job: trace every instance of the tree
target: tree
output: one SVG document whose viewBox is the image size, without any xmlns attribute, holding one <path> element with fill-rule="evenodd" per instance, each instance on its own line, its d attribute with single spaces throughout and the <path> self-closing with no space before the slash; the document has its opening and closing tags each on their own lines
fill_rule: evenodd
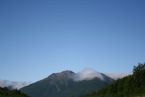
<svg viewBox="0 0 145 97">
<path fill-rule="evenodd" d="M 107 87 L 103 89 L 98 92 L 85 96 L 83 97 L 139 97 L 137 96 L 144 97 L 145 95 L 145 63 L 143 64 L 140 63 L 136 66 L 134 66 L 133 71 L 133 75 L 128 75 L 130 76 L 125 77 L 114 82 L 114 83 Z"/>
</svg>

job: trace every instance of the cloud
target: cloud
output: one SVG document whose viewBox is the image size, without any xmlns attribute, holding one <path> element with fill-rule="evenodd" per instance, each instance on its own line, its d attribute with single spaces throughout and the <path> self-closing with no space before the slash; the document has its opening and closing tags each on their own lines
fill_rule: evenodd
<svg viewBox="0 0 145 97">
<path fill-rule="evenodd" d="M 30 84 L 30 82 L 17 82 L 5 80 L 0 80 L 0 87 L 7 87 L 11 89 L 19 89 Z"/>
<path fill-rule="evenodd" d="M 3 87 L 1 88 L 6 87 L 6 85 L 4 81 L 2 80 L 0 80 L 0 87 Z"/>
<path fill-rule="evenodd" d="M 95 70 L 90 68 L 87 68 L 81 71 L 82 72 L 76 73 L 76 74 L 74 78 L 75 81 L 90 80 L 91 80 L 97 77 L 98 78 L 102 80 L 104 80 L 104 79 L 101 73 L 100 73 Z"/>
<path fill-rule="evenodd" d="M 124 77 L 132 74 L 133 73 L 106 73 L 106 75 L 115 80 L 120 79 Z"/>
</svg>

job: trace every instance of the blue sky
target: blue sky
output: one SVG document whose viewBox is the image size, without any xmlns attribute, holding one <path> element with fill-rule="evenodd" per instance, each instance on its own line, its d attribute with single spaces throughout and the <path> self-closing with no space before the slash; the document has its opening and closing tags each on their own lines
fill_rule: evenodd
<svg viewBox="0 0 145 97">
<path fill-rule="evenodd" d="M 134 65 L 140 62 L 142 63 L 145 62 L 145 1 L 143 0 L 0 0 L 0 79 L 3 79 L 19 81 L 36 81 L 48 76 L 50 74 L 54 72 L 59 72 L 68 69 L 77 72 L 85 68 L 92 68 L 98 71 L 106 73 L 121 72 L 131 72 Z"/>
</svg>

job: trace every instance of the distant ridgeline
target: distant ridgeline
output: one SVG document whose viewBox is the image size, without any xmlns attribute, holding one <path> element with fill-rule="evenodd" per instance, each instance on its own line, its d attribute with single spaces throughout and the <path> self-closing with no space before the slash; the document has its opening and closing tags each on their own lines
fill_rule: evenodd
<svg viewBox="0 0 145 97">
<path fill-rule="evenodd" d="M 26 95 L 25 94 L 20 92 L 21 91 L 15 90 L 10 90 L 7 88 L 0 88 L 0 97 L 30 97 Z"/>
<path fill-rule="evenodd" d="M 83 96 L 81 97 L 145 97 L 145 63 L 143 64 L 138 64 L 138 66 L 134 66 L 133 73 L 134 74 L 123 78 L 116 81 L 112 84 L 111 85 L 106 87 L 102 89 L 98 92 L 95 92 L 89 95 Z"/>
</svg>

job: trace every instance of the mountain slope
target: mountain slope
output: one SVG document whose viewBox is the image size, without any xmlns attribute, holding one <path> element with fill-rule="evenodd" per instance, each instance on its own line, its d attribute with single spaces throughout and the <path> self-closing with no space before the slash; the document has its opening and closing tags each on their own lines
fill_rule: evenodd
<svg viewBox="0 0 145 97">
<path fill-rule="evenodd" d="M 10 90 L 6 88 L 0 88 L 0 97 L 29 97 L 19 91 L 17 90 Z"/>
<path fill-rule="evenodd" d="M 84 97 L 144 97 L 145 95 L 145 64 L 139 64 L 136 68 L 136 65 L 133 70 L 133 75 L 130 75 L 121 79 L 118 80 L 114 83 L 107 87 L 103 89 L 98 92 L 95 92 L 89 95 L 83 96 Z"/>
<path fill-rule="evenodd" d="M 71 71 L 64 71 L 60 73 L 55 73 L 44 79 L 32 84 L 21 89 L 21 91 L 31 96 L 32 97 L 69 97 L 73 96 L 77 97 L 94 92 L 95 90 L 99 90 L 104 87 L 110 84 L 113 80 L 107 76 L 103 74 L 99 73 L 103 78 L 103 80 L 98 77 L 96 77 L 90 80 L 86 79 L 87 80 L 80 80 L 76 81 L 75 79 L 78 77 L 77 74 Z M 89 71 L 87 74 L 90 73 Z"/>
</svg>

